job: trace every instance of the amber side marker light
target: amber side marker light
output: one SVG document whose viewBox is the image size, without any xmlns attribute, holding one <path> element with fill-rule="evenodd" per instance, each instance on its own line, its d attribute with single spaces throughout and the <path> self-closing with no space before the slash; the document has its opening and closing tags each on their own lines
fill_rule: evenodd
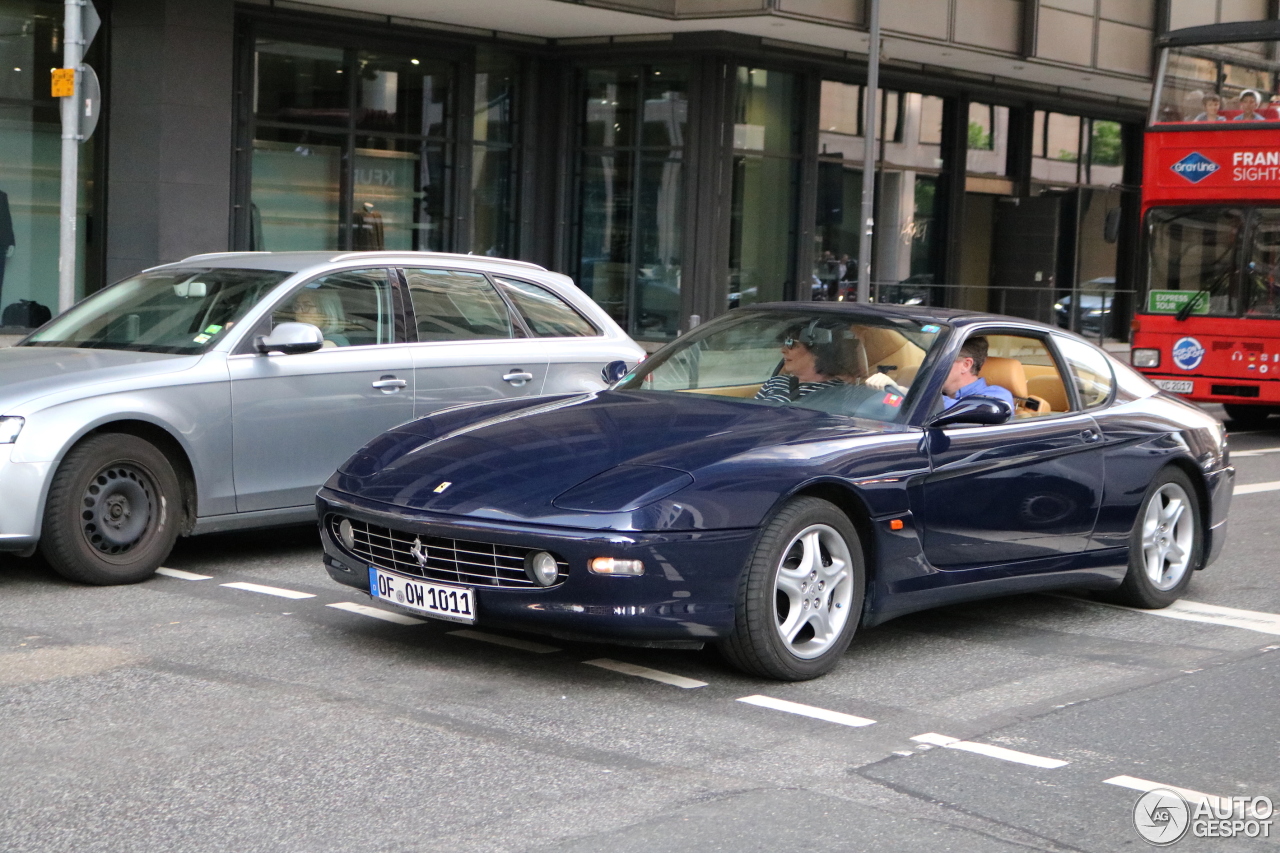
<svg viewBox="0 0 1280 853">
<path fill-rule="evenodd" d="M 894 519 L 889 522 L 890 529 L 895 531 L 904 529 L 904 522 L 900 519 Z"/>
<path fill-rule="evenodd" d="M 606 575 L 629 576 L 639 576 L 644 574 L 644 566 L 641 560 L 625 560 L 608 557 L 593 558 L 589 563 L 589 568 L 592 573 Z"/>
</svg>

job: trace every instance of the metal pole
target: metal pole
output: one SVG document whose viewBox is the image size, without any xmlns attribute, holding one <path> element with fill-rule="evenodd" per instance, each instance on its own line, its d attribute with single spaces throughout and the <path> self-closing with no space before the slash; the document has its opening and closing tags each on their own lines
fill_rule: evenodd
<svg viewBox="0 0 1280 853">
<path fill-rule="evenodd" d="M 868 76 L 866 90 L 864 133 L 864 162 L 863 166 L 861 216 L 863 228 L 860 240 L 857 301 L 864 303 L 870 301 L 870 288 L 872 245 L 874 230 L 874 212 L 876 145 L 877 140 L 876 125 L 878 98 L 878 82 L 880 58 L 880 26 L 879 22 L 880 0 L 870 0 L 870 24 Z"/>
<path fill-rule="evenodd" d="M 75 70 L 75 91 L 73 96 L 61 98 L 61 120 L 62 128 L 60 209 L 58 313 L 74 305 L 77 256 L 76 241 L 78 197 L 79 113 L 81 97 L 81 66 L 84 48 L 82 29 L 82 0 L 65 0 L 63 43 L 64 67 Z"/>
</svg>

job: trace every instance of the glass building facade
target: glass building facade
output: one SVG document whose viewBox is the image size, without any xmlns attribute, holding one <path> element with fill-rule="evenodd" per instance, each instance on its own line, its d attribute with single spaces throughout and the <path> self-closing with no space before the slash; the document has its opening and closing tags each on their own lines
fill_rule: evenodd
<svg viewBox="0 0 1280 853">
<path fill-rule="evenodd" d="M 61 65 L 63 4 L 57 0 L 6 0 L 0 4 L 0 328 L 18 331 L 31 326 L 46 311 L 58 313 L 59 214 L 61 163 L 61 127 L 59 102 L 50 95 L 50 69 Z M 83 295 L 87 272 L 90 279 L 99 275 L 100 220 L 94 202 L 98 135 L 80 145 L 80 183 L 77 230 L 78 244 L 77 292 Z M 96 44 L 87 57 L 88 63 L 102 68 L 100 47 Z"/>
<path fill-rule="evenodd" d="M 1072 326 L 1081 293 L 1096 293 L 1122 307 L 1134 276 L 1123 261 L 1124 240 L 1137 241 L 1137 215 L 1129 190 L 1140 170 L 1141 99 L 1090 95 L 1086 87 L 1019 86 L 1016 77 L 986 79 L 892 56 L 882 71 L 876 129 L 864 128 L 865 56 L 719 31 L 711 18 L 703 31 L 560 39 L 437 25 L 368 12 L 266 2 L 163 0 L 165 10 L 196 10 L 202 27 L 217 8 L 227 44 L 204 55 L 204 67 L 226 75 L 203 85 L 227 93 L 228 114 L 208 116 L 202 140 L 225 149 L 227 186 L 185 187 L 201 157 L 162 135 L 149 151 L 145 134 L 97 136 L 82 146 L 80 292 L 146 265 L 208 250 L 445 251 L 522 258 L 567 273 L 636 339 L 657 345 L 717 314 L 761 301 L 849 299 L 856 292 L 863 185 L 873 181 L 875 235 L 869 260 L 874 299 L 1007 312 Z M 0 309 L 27 299 L 56 309 L 59 118 L 44 69 L 60 64 L 60 1 L 0 0 Z M 975 5 L 954 0 L 904 0 L 886 6 L 885 27 L 1012 61 L 1039 59 L 1144 85 L 1150 72 L 1134 45 L 1149 47 L 1156 19 L 1136 8 L 1040 0 Z M 135 50 L 107 49 L 152 14 L 142 0 L 98 0 L 106 24 L 94 48 L 100 76 L 132 85 L 143 63 Z M 170 165 L 151 206 L 116 202 L 147 157 Z M 166 236 L 167 206 L 180 203 L 205 226 Z M 1074 14 L 1087 43 L 1067 44 L 1045 27 Z M 866 24 L 861 3 L 827 23 L 855 31 Z M 154 233 L 151 244 L 119 247 L 144 218 Z M 1035 225 L 1021 247 L 1006 240 L 1012 222 Z M 1121 244 L 1103 239 L 1114 210 L 1122 212 Z M 874 175 L 863 174 L 867 137 L 877 140 Z M 108 96 L 104 120 L 131 122 L 135 115 L 115 116 Z M 172 134 L 189 116 L 173 106 Z M 180 68 L 160 68 L 161 80 L 181 77 Z"/>
</svg>

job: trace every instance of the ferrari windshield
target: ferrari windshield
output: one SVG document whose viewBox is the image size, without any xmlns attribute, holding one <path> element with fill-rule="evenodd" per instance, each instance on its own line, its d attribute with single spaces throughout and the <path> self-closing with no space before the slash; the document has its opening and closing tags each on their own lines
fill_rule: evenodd
<svg viewBox="0 0 1280 853">
<path fill-rule="evenodd" d="M 141 273 L 89 297 L 23 342 L 27 346 L 81 347 L 186 354 L 201 353 L 232 329 L 263 296 L 291 274 L 286 272 L 268 270 L 191 268 Z"/>
<path fill-rule="evenodd" d="M 702 394 L 741 400 L 744 404 L 794 406 L 891 422 L 901 420 L 922 367 L 945 326 L 910 319 L 798 309 L 791 311 L 742 310 L 690 333 L 636 368 L 617 388 Z"/>
</svg>

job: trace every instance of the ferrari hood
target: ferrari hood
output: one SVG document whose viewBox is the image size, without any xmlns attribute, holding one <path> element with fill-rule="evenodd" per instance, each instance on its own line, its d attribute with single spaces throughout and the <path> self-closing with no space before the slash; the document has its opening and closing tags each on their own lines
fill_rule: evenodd
<svg viewBox="0 0 1280 853">
<path fill-rule="evenodd" d="M 499 520 L 555 523 L 572 514 L 568 510 L 627 510 L 643 499 L 655 500 L 695 481 L 701 468 L 755 449 L 828 436 L 835 423 L 845 437 L 867 431 L 820 412 L 680 393 L 608 391 L 596 394 L 535 400 L 513 410 L 511 405 L 453 410 L 399 427 L 368 444 L 329 481 L 329 488 L 364 499 L 405 508 Z"/>
</svg>

